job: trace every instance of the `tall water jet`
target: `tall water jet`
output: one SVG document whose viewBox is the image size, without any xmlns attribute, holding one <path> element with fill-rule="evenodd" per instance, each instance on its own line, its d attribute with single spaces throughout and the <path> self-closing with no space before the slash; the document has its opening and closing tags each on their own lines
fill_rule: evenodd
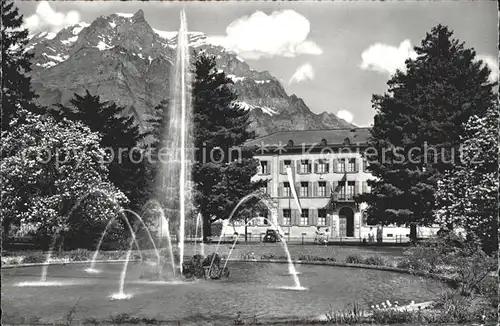
<svg viewBox="0 0 500 326">
<path fill-rule="evenodd" d="M 194 156 L 192 132 L 192 116 L 190 82 L 187 24 L 185 12 L 182 11 L 180 17 L 180 26 L 177 38 L 177 52 L 175 70 L 173 77 L 169 109 L 167 113 L 168 126 L 162 141 L 167 150 L 166 160 L 160 160 L 162 166 L 161 173 L 162 191 L 159 201 L 164 205 L 167 221 L 178 221 L 179 232 L 177 237 L 179 248 L 179 264 L 181 271 L 184 257 L 185 223 L 186 216 L 190 216 L 191 200 L 191 193 L 190 189 L 191 173 L 190 164 L 193 160 Z"/>
</svg>

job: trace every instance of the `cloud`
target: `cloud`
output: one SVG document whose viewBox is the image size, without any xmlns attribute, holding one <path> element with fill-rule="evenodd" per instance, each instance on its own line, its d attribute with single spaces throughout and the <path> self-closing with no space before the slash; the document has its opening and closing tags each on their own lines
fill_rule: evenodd
<svg viewBox="0 0 500 326">
<path fill-rule="evenodd" d="M 302 82 L 303 81 L 310 80 L 314 79 L 314 70 L 311 64 L 309 62 L 298 67 L 295 72 L 292 76 L 289 81 L 289 84 Z"/>
<path fill-rule="evenodd" d="M 313 41 L 307 40 L 310 30 L 310 23 L 308 19 L 293 10 L 275 11 L 269 15 L 258 11 L 249 16 L 241 17 L 235 20 L 227 27 L 225 36 L 213 36 L 208 38 L 211 43 L 223 46 L 232 50 L 245 59 L 258 59 L 261 57 L 271 57 L 275 56 L 294 57 L 302 54 L 319 55 L 323 53 L 322 49 Z"/>
<path fill-rule="evenodd" d="M 353 115 L 350 111 L 344 110 L 340 110 L 336 113 L 337 117 L 338 117 L 350 123 L 353 121 Z"/>
<path fill-rule="evenodd" d="M 499 70 L 498 59 L 493 56 L 489 55 L 477 55 L 476 58 L 477 60 L 481 60 L 488 66 L 491 71 L 489 78 L 490 83 L 491 82 L 495 82 L 499 80 Z"/>
<path fill-rule="evenodd" d="M 414 59 L 417 57 L 417 53 L 413 49 L 410 40 L 405 40 L 397 47 L 381 43 L 377 43 L 372 45 L 361 53 L 362 61 L 360 68 L 366 70 L 370 70 L 382 73 L 390 74 L 390 75 L 395 73 L 397 69 L 405 70 L 405 60 L 409 58 Z"/>
<path fill-rule="evenodd" d="M 40 1 L 37 7 L 35 14 L 25 18 L 24 27 L 28 28 L 32 32 L 37 32 L 43 30 L 48 30 L 52 32 L 56 32 L 65 27 L 76 24 L 80 22 L 80 14 L 74 10 L 66 12 L 56 12 L 51 6 L 49 2 L 45 1 Z"/>
</svg>

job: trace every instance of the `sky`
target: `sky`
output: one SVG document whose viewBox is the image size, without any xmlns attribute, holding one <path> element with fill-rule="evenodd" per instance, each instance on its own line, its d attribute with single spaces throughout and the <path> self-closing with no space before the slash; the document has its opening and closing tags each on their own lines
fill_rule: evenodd
<svg viewBox="0 0 500 326">
<path fill-rule="evenodd" d="M 318 113 L 325 111 L 335 114 L 359 126 L 371 126 L 375 112 L 371 106 L 372 94 L 383 94 L 387 88 L 387 82 L 396 69 L 403 68 L 405 59 L 414 56 L 413 46 L 418 45 L 432 27 L 440 23 L 447 26 L 455 32 L 454 36 L 476 50 L 478 57 L 488 64 L 493 71 L 490 79 L 498 81 L 498 14 L 496 1 L 383 1 L 338 1 L 262 2 L 258 1 L 230 2 L 143 2 L 87 1 L 15 2 L 25 19 L 25 24 L 32 32 L 45 31 L 55 31 L 79 22 L 91 22 L 99 16 L 115 13 L 134 13 L 141 8 L 148 23 L 155 29 L 166 31 L 178 30 L 180 10 L 185 8 L 189 30 L 204 32 L 212 42 L 223 45 L 238 53 L 255 70 L 266 70 L 281 81 L 289 95 L 294 94 L 302 98 L 313 112 Z"/>
</svg>

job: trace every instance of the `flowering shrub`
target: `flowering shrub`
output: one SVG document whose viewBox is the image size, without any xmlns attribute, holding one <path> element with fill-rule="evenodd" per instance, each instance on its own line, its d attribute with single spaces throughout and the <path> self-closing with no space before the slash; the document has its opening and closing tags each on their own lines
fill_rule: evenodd
<svg viewBox="0 0 500 326">
<path fill-rule="evenodd" d="M 117 215 L 121 204 L 126 204 L 127 198 L 108 181 L 108 169 L 104 164 L 108 156 L 99 144 L 100 136 L 81 124 L 66 120 L 57 122 L 50 118 L 45 118 L 32 114 L 27 114 L 26 122 L 9 131 L 2 132 L 2 157 L 0 169 L 0 186 L 2 197 L 0 205 L 4 230 L 8 231 L 10 225 L 30 225 L 46 246 L 50 245 L 55 235 L 65 234 L 66 240 L 87 241 L 90 246 L 111 216 Z M 99 232 L 93 232 L 97 228 Z"/>
</svg>

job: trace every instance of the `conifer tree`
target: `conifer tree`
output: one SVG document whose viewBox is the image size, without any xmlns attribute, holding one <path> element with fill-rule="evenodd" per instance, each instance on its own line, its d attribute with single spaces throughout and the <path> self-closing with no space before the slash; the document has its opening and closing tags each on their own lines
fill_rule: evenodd
<svg viewBox="0 0 500 326">
<path fill-rule="evenodd" d="M 482 62 L 477 60 L 475 51 L 452 37 L 453 32 L 445 26 L 439 25 L 431 29 L 419 46 L 415 47 L 417 58 L 406 60 L 406 71 L 397 71 L 388 82 L 388 92 L 383 95 L 374 95 L 372 101 L 376 113 L 369 143 L 371 150 L 369 170 L 377 179 L 370 182 L 372 193 L 360 196 L 358 201 L 366 201 L 369 205 L 367 211 L 370 220 L 385 224 L 407 225 L 411 227 L 411 238 L 416 239 L 416 225 L 428 226 L 434 223 L 436 206 L 434 196 L 439 175 L 452 167 L 459 156 L 458 149 L 460 138 L 464 133 L 464 123 L 473 115 L 483 116 L 494 101 L 493 84 L 488 81 L 490 71 Z"/>
<path fill-rule="evenodd" d="M 30 61 L 33 57 L 33 53 L 26 52 L 26 47 L 28 43 L 28 30 L 22 28 L 23 16 L 19 14 L 18 10 L 12 1 L 5 1 L 1 3 L 2 17 L 1 36 L 2 59 L 2 93 L 1 126 L 1 130 L 8 130 L 11 122 L 15 119 L 24 117 L 23 109 L 34 112 L 39 111 L 32 101 L 37 97 L 31 87 L 31 78 L 27 75 L 31 70 L 31 65 Z"/>
<path fill-rule="evenodd" d="M 71 107 L 67 107 L 61 104 L 55 106 L 59 109 L 50 111 L 53 115 L 60 118 L 65 117 L 74 121 L 79 121 L 85 124 L 94 132 L 98 132 L 102 135 L 101 146 L 112 154 L 112 160 L 109 164 L 109 178 L 131 201 L 130 209 L 138 210 L 151 195 L 153 183 L 147 165 L 147 158 L 143 155 L 144 149 L 142 142 L 145 136 L 140 130 L 133 116 L 124 114 L 125 107 L 121 107 L 110 101 L 102 101 L 98 95 L 93 95 L 87 90 L 85 95 L 74 94 L 74 98 L 70 101 Z"/>
<path fill-rule="evenodd" d="M 244 196 L 261 188 L 265 185 L 265 181 L 254 182 L 250 179 L 257 173 L 258 162 L 253 157 L 253 150 L 244 146 L 245 142 L 255 137 L 255 133 L 249 130 L 249 112 L 240 107 L 235 102 L 238 96 L 231 88 L 232 80 L 226 76 L 224 72 L 217 72 L 215 57 L 201 54 L 196 57 L 195 66 L 195 77 L 192 88 L 193 92 L 193 98 L 195 161 L 193 175 L 193 180 L 196 188 L 195 197 L 195 202 L 203 218 L 204 236 L 210 236 L 211 223 L 218 219 L 227 219 L 230 213 L 236 205 Z"/>
</svg>

